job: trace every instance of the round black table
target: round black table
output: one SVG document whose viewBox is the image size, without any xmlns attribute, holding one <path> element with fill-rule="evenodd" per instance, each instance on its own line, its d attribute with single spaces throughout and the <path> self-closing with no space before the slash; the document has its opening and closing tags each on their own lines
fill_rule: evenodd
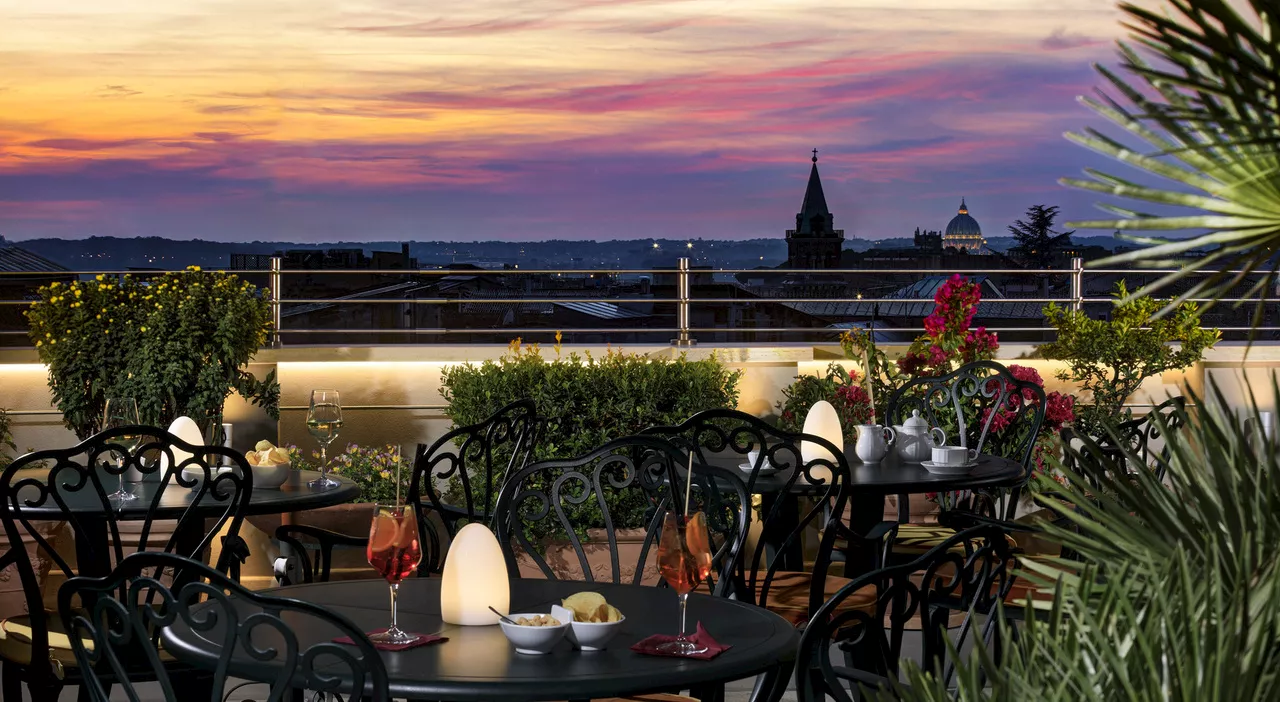
<svg viewBox="0 0 1280 702">
<path fill-rule="evenodd" d="M 191 508 L 194 491 L 171 482 L 164 489 L 153 512 L 151 504 L 162 484 L 159 480 L 126 483 L 139 499 L 121 503 L 112 501 L 105 504 L 91 488 L 61 493 L 70 511 L 81 521 L 83 533 L 100 535 L 96 543 L 77 543 L 78 564 L 82 575 L 104 575 L 110 570 L 107 519 L 125 521 L 146 519 L 149 514 L 155 519 L 179 519 Z M 341 483 L 338 487 L 322 490 L 313 489 L 306 484 L 320 475 L 317 471 L 298 471 L 297 484 L 284 484 L 278 489 L 252 488 L 245 515 L 269 514 L 312 509 L 346 503 L 358 498 L 361 490 L 353 481 L 336 474 L 330 475 Z M 175 534 L 176 551 L 185 555 L 193 552 L 205 535 L 203 520 L 186 520 Z M 62 520 L 65 513 L 55 501 L 51 499 L 37 507 L 23 507 L 23 516 L 28 519 Z M 227 504 L 206 498 L 196 505 L 195 516 L 218 517 L 225 509 Z M 20 479 L 47 475 L 47 468 L 19 472 Z M 116 476 L 106 476 L 103 484 L 114 491 Z"/>
<path fill-rule="evenodd" d="M 1016 485 L 1024 478 L 1026 471 L 1016 460 L 980 453 L 975 468 L 967 474 L 942 476 L 928 472 L 922 465 L 903 461 L 892 451 L 879 463 L 864 463 L 848 448 L 845 453 L 851 468 L 849 496 L 850 529 L 856 534 L 865 534 L 883 519 L 885 497 L 892 494 L 919 494 Z M 800 513 L 798 497 L 824 494 L 828 486 L 811 484 L 802 476 L 791 482 L 795 469 L 789 468 L 772 474 L 757 476 L 752 491 L 762 496 L 764 510 L 771 510 L 775 500 L 782 500 L 777 520 L 781 525 L 798 523 Z M 803 569 L 803 555 L 798 544 L 789 549 L 782 542 L 789 530 L 775 529 L 773 534 L 763 535 L 766 542 L 778 541 L 775 546 L 782 568 L 790 570 Z M 846 577 L 855 577 L 869 571 L 874 563 L 874 554 L 851 544 L 850 560 L 846 562 Z M 746 457 L 735 453 L 709 455 L 708 463 L 736 470 L 747 461 Z"/>
<path fill-rule="evenodd" d="M 151 504 L 162 482 L 148 481 L 126 483 L 139 498 L 123 503 L 109 502 L 105 510 L 103 503 L 91 489 L 62 493 L 67 502 L 67 507 L 78 515 L 106 517 L 108 513 L 118 520 L 134 520 L 146 518 L 148 514 L 157 519 L 175 519 L 181 517 L 191 505 L 195 491 L 170 482 L 161 495 L 153 513 Z M 337 474 L 330 475 L 340 482 L 340 486 L 324 490 L 314 490 L 306 484 L 320 475 L 317 471 L 298 471 L 298 484 L 284 484 L 279 489 L 253 488 L 245 515 L 268 514 L 312 509 L 346 503 L 357 498 L 361 490 L 352 481 Z M 23 513 L 30 518 L 59 519 L 64 511 L 52 500 L 48 500 L 44 505 L 23 509 Z M 225 503 L 207 501 L 199 505 L 197 509 L 207 509 L 209 516 L 215 516 L 223 511 Z M 47 468 L 19 472 L 20 479 L 48 473 Z M 115 489 L 116 477 L 104 477 L 104 484 L 111 490 Z"/>
<path fill-rule="evenodd" d="M 635 654 L 630 645 L 655 633 L 673 634 L 679 620 L 676 594 L 669 589 L 643 586 L 525 579 L 511 580 L 511 612 L 549 612 L 551 605 L 578 591 L 598 591 L 626 616 L 620 631 L 603 652 L 575 651 L 566 639 L 547 655 L 517 654 L 498 626 L 465 627 L 444 624 L 439 615 L 439 579 L 410 578 L 400 585 L 399 624 L 409 631 L 444 635 L 449 641 L 397 652 L 381 652 L 388 670 L 392 698 L 473 701 L 577 700 L 683 689 L 700 690 L 764 673 L 761 689 L 770 691 L 764 699 L 776 700 L 784 693 L 799 639 L 797 631 L 782 618 L 766 610 L 736 601 L 693 593 L 689 600 L 689 627 L 699 620 L 717 641 L 733 647 L 710 661 Z M 320 604 L 353 620 L 357 626 L 367 631 L 387 626 L 390 617 L 386 582 L 368 580 L 310 584 L 273 589 L 267 593 Z M 195 633 L 180 620 L 162 634 L 165 650 L 188 664 L 210 670 L 216 665 L 219 653 L 218 629 Z M 276 678 L 279 663 L 255 661 L 240 651 L 231 661 L 229 673 L 236 677 L 264 682 Z M 332 631 L 293 619 L 301 649 L 327 640 Z M 246 617 L 255 607 L 238 600 Z"/>
</svg>

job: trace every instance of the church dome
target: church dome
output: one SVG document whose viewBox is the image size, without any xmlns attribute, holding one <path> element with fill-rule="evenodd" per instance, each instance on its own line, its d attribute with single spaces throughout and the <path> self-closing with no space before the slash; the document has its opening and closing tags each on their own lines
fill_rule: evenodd
<svg viewBox="0 0 1280 702">
<path fill-rule="evenodd" d="M 982 233 L 979 224 L 973 217 L 969 215 L 967 208 L 963 200 L 957 215 L 950 220 L 945 230 L 945 236 L 967 236 L 971 237 L 976 236 L 980 237 Z"/>
</svg>

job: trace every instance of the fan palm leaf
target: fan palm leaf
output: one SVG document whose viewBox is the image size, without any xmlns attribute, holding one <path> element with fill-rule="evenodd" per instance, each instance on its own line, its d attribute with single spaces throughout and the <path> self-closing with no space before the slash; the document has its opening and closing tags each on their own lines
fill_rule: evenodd
<svg viewBox="0 0 1280 702">
<path fill-rule="evenodd" d="M 1198 235 L 1180 239 L 1128 236 L 1143 247 L 1092 263 L 1099 267 L 1123 265 L 1171 269 L 1139 294 L 1150 294 L 1175 285 L 1186 286 L 1173 297 L 1168 310 L 1189 299 L 1202 299 L 1209 305 L 1247 286 L 1242 297 L 1264 302 L 1276 279 L 1280 234 L 1280 11 L 1273 0 L 1167 0 L 1172 12 L 1163 15 L 1131 4 L 1121 4 L 1133 42 L 1120 45 L 1122 64 L 1135 84 L 1104 68 L 1097 69 L 1112 89 L 1096 98 L 1081 98 L 1085 106 L 1126 131 L 1136 148 L 1091 128 L 1067 135 L 1068 139 L 1169 183 L 1168 187 L 1143 185 L 1089 168 L 1085 178 L 1064 178 L 1065 185 L 1123 199 L 1198 210 L 1188 214 L 1158 215 L 1106 204 L 1103 208 L 1120 218 L 1070 222 L 1069 227 L 1133 232 L 1201 231 Z M 1203 258 L 1187 260 L 1188 253 L 1209 250 Z"/>
<path fill-rule="evenodd" d="M 907 684 L 892 692 L 893 698 L 917 702 L 949 700 L 1046 700 L 1169 700 L 1237 702 L 1280 699 L 1280 468 L 1275 440 L 1262 438 L 1232 413 L 1204 410 L 1179 432 L 1165 433 L 1170 450 L 1164 483 L 1151 471 L 1139 471 L 1133 479 L 1116 470 L 1092 440 L 1073 452 L 1078 470 L 1069 472 L 1066 487 L 1045 479 L 1040 500 L 1068 520 L 1070 527 L 1046 525 L 1047 537 L 1080 554 L 1082 561 L 1024 562 L 1021 576 L 1056 589 L 1052 607 L 1042 618 L 1029 618 L 999 663 L 983 645 L 958 667 L 953 689 L 914 666 L 907 666 Z M 1226 397 L 1213 385 L 1207 405 L 1191 394 L 1191 405 L 1225 408 Z M 1273 388 L 1274 401 L 1280 404 L 1280 388 Z"/>
</svg>

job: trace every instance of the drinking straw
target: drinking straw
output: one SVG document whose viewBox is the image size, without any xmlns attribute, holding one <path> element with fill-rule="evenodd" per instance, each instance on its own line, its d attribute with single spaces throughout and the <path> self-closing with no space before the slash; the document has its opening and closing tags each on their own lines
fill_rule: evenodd
<svg viewBox="0 0 1280 702">
<path fill-rule="evenodd" d="M 873 387 L 871 376 L 872 371 L 869 357 L 869 353 L 865 345 L 862 350 L 863 356 L 865 375 L 864 379 L 868 395 L 872 413 L 872 419 L 875 420 L 875 405 Z"/>
<path fill-rule="evenodd" d="M 692 449 L 689 453 L 689 460 L 688 464 L 685 501 L 684 514 L 687 518 L 690 506 L 692 474 L 693 464 L 693 452 Z"/>
<path fill-rule="evenodd" d="M 395 449 L 396 463 L 396 504 L 398 507 L 401 503 L 401 470 L 402 458 L 403 456 L 401 447 L 398 444 Z"/>
</svg>

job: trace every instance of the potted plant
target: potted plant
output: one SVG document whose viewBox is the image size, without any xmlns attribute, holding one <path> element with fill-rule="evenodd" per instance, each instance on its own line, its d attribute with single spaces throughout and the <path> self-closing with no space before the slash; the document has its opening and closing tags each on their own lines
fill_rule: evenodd
<svg viewBox="0 0 1280 702">
<path fill-rule="evenodd" d="M 7 466 L 12 460 L 11 452 L 15 452 L 17 448 L 11 433 L 11 420 L 6 410 L 0 407 L 0 470 Z"/>
<path fill-rule="evenodd" d="M 791 432 L 801 432 L 808 411 L 816 402 L 824 400 L 830 402 L 835 408 L 840 421 L 845 445 L 853 445 L 857 441 L 856 430 L 858 425 L 873 422 L 876 416 L 868 394 L 856 373 L 850 373 L 837 363 L 831 363 L 823 376 L 805 375 L 797 376 L 792 384 L 782 390 L 783 398 L 777 404 L 779 418 L 778 427 Z"/>
<path fill-rule="evenodd" d="M 1187 368 L 1201 359 L 1205 350 L 1212 348 L 1220 337 L 1218 329 L 1202 329 L 1198 306 L 1193 302 L 1182 303 L 1169 314 L 1158 314 L 1167 302 L 1139 294 L 1131 295 L 1121 280 L 1114 291 L 1115 303 L 1107 320 L 1093 319 L 1081 310 L 1070 310 L 1051 303 L 1043 309 L 1046 321 L 1058 330 L 1056 341 L 1040 346 L 1037 352 L 1045 358 L 1065 361 L 1069 367 L 1058 374 L 1060 379 L 1073 381 L 1088 393 L 1088 400 L 1075 408 L 1075 426 L 1088 435 L 1100 436 L 1105 421 L 1124 421 L 1132 416 L 1132 410 L 1123 405 L 1147 378 L 1172 370 Z"/>
<path fill-rule="evenodd" d="M 91 281 L 53 282 L 39 289 L 39 298 L 27 312 L 30 336 L 41 359 L 49 368 L 49 387 L 66 426 L 83 439 L 99 430 L 106 399 L 112 395 L 135 397 L 143 423 L 165 427 L 178 416 L 188 415 L 203 423 L 219 423 L 225 398 L 234 391 L 278 418 L 279 387 L 273 372 L 260 381 L 245 369 L 270 332 L 270 304 L 255 287 L 231 274 L 204 271 L 194 266 L 182 272 L 170 272 L 142 279 L 127 275 L 115 279 L 102 275 Z"/>
<path fill-rule="evenodd" d="M 543 356 L 537 346 L 523 346 L 518 338 L 502 359 L 449 366 L 443 370 L 441 392 L 448 404 L 446 413 L 457 427 L 477 423 L 516 399 L 532 398 L 545 422 L 531 460 L 580 456 L 612 439 L 639 432 L 651 426 L 676 424 L 704 409 L 737 406 L 739 372 L 729 370 L 717 357 L 693 360 L 684 355 L 674 358 L 655 358 L 612 350 L 601 356 L 556 353 L 552 360 Z M 622 539 L 633 541 L 624 548 L 641 548 L 643 518 L 647 503 L 634 491 L 620 491 L 609 496 L 609 508 Z M 590 542 L 604 525 L 601 511 L 590 501 L 581 505 L 568 505 L 571 519 L 581 537 Z M 548 523 L 541 523 L 530 537 L 548 548 L 548 561 L 557 560 L 554 552 L 564 541 Z M 471 485 L 482 503 L 488 486 L 475 474 Z M 460 494 L 445 492 L 446 499 L 462 500 Z M 575 559 L 563 558 L 566 569 Z"/>
</svg>

